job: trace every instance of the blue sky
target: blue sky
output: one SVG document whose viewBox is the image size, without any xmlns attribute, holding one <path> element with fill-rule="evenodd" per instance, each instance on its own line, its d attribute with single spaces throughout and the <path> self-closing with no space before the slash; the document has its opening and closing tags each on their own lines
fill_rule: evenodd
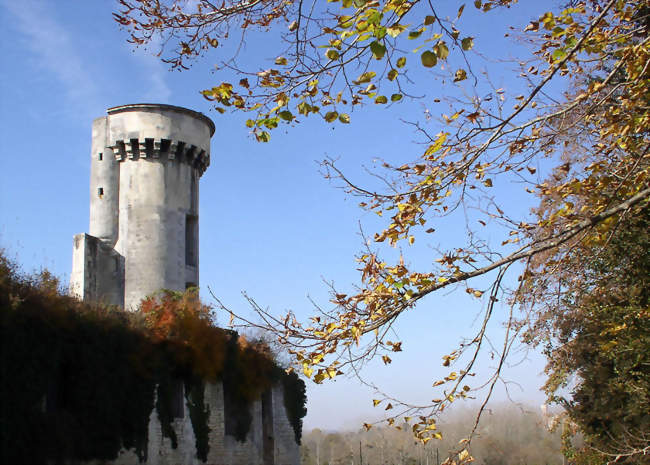
<svg viewBox="0 0 650 465">
<path fill-rule="evenodd" d="M 367 232 L 380 225 L 378 218 L 359 209 L 356 201 L 321 176 L 317 162 L 326 157 L 340 158 L 341 167 L 355 179 L 368 180 L 361 166 L 370 166 L 376 157 L 413 159 L 419 152 L 413 128 L 400 122 L 400 118 L 422 118 L 439 89 L 434 78 L 427 82 L 424 98 L 383 109 L 373 108 L 354 112 L 352 124 L 333 126 L 311 120 L 291 130 L 277 129 L 268 145 L 256 143 L 244 125 L 245 115 L 216 113 L 198 92 L 218 82 L 213 72 L 217 57 L 207 56 L 186 72 L 172 72 L 147 50 L 134 50 L 111 17 L 113 2 L 66 0 L 0 0 L 0 50 L 4 61 L 0 75 L 0 245 L 28 271 L 44 266 L 66 281 L 70 274 L 73 234 L 88 231 L 90 130 L 92 119 L 104 115 L 107 107 L 138 102 L 168 103 L 201 111 L 214 119 L 217 129 L 212 141 L 211 165 L 201 181 L 200 230 L 201 287 L 210 287 L 227 305 L 245 312 L 248 306 L 240 294 L 244 291 L 277 314 L 290 309 L 303 318 L 311 313 L 310 297 L 321 303 L 328 302 L 326 280 L 345 290 L 358 281 L 354 256 L 361 248 L 360 223 Z M 430 383 L 444 373 L 439 360 L 469 331 L 482 303 L 449 293 L 425 300 L 397 324 L 405 349 L 387 369 L 371 363 L 365 374 L 393 395 L 419 400 L 431 396 Z M 321 386 L 308 383 L 309 400 L 306 427 L 355 428 L 378 414 L 371 406 L 372 391 L 350 378 Z M 512 66 L 495 60 L 519 52 L 518 45 L 502 38 L 507 22 L 522 27 L 533 15 L 528 1 L 523 5 L 472 24 L 478 50 L 495 59 L 484 62 L 496 84 L 515 90 L 516 84 L 508 79 Z M 521 389 L 513 385 L 510 394 L 515 400 L 538 404 L 544 399 L 539 392 L 543 358 L 531 352 L 521 364 L 507 369 L 506 377 L 520 383 Z M 269 67 L 268 42 L 254 35 L 244 49 L 245 61 Z M 461 221 L 443 224 L 434 244 L 446 248 L 464 229 Z M 417 262 L 430 262 L 431 250 L 423 245 L 406 256 Z M 512 206 L 526 212 L 531 205 L 516 202 Z M 496 397 L 504 399 L 503 388 Z"/>
</svg>

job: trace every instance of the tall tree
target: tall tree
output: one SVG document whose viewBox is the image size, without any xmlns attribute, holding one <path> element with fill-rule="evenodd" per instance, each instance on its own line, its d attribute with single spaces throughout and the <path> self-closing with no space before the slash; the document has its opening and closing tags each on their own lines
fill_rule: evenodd
<svg viewBox="0 0 650 465">
<path fill-rule="evenodd" d="M 530 289 L 539 300 L 536 317 L 528 335 L 536 342 L 543 344 L 548 357 L 546 392 L 564 406 L 569 417 L 586 435 L 587 450 L 581 456 L 619 463 L 640 463 L 650 452 L 650 353 L 650 229 L 650 208 L 646 208 L 633 217 L 627 217 L 616 226 L 621 231 L 609 237 L 609 241 L 595 253 L 588 245 L 580 243 L 567 250 L 567 258 L 562 269 L 551 275 L 533 277 L 529 283 Z M 570 396 L 562 393 L 569 390 Z"/>
<path fill-rule="evenodd" d="M 332 309 L 323 309 L 307 323 L 298 321 L 292 314 L 280 319 L 255 305 L 267 330 L 275 332 L 279 341 L 289 346 L 304 374 L 320 383 L 377 356 L 388 365 L 391 352 L 401 351 L 402 342 L 387 339 L 394 320 L 431 294 L 453 286 L 486 301 L 483 323 L 477 332 L 443 359 L 451 372 L 433 385 L 442 393 L 427 405 L 412 405 L 392 399 L 377 399 L 375 403 L 395 412 L 389 423 L 404 415 L 415 416 L 414 435 L 424 442 L 441 435 L 436 429 L 436 415 L 456 399 L 472 393 L 471 377 L 498 299 L 520 305 L 529 312 L 524 323 L 512 310 L 504 318 L 508 327 L 497 367 L 487 386 L 490 395 L 511 347 L 526 325 L 546 325 L 539 286 L 540 277 L 556 276 L 573 267 L 577 249 L 586 263 L 594 263 L 624 229 L 628 220 L 647 208 L 650 191 L 649 89 L 650 77 L 649 0 L 576 0 L 547 12 L 543 2 L 538 16 L 521 33 L 534 47 L 534 54 L 521 58 L 522 70 L 513 77 L 523 80 L 529 91 L 514 96 L 499 88 L 482 94 L 490 83 L 471 67 L 476 60 L 473 32 L 461 30 L 466 5 L 460 3 L 450 20 L 436 3 L 417 0 L 348 0 L 325 2 L 290 0 L 183 1 L 179 0 L 122 0 L 115 19 L 128 30 L 134 44 L 162 43 L 161 57 L 174 68 L 186 68 L 188 61 L 228 42 L 236 30 L 278 30 L 277 54 L 272 69 L 238 70 L 235 60 L 224 63 L 242 74 L 238 83 L 222 82 L 202 92 L 221 113 L 230 108 L 254 115 L 246 123 L 260 142 L 268 142 L 272 130 L 282 125 L 297 127 L 302 119 L 317 117 L 330 124 L 350 124 L 349 110 L 366 104 L 385 105 L 425 91 L 422 69 L 441 73 L 450 87 L 452 111 L 436 120 L 414 123 L 426 145 L 413 163 L 397 164 L 386 161 L 379 175 L 388 185 L 385 191 L 356 184 L 330 159 L 323 163 L 330 176 L 339 180 L 351 194 L 361 197 L 360 207 L 388 218 L 386 226 L 370 237 L 371 244 L 359 256 L 360 286 L 352 292 L 332 290 Z M 452 211 L 469 211 L 465 244 L 432 257 L 433 267 L 421 269 L 409 264 L 408 257 L 391 258 L 390 248 L 427 240 Z M 519 181 L 532 202 L 541 202 L 536 220 L 510 212 L 492 191 L 511 180 Z M 472 6 L 488 15 L 513 6 L 516 0 L 476 0 Z M 479 233 L 486 224 L 505 235 L 497 247 Z M 515 272 L 519 285 L 509 291 L 505 285 Z M 550 164 L 557 166 L 547 179 L 540 169 Z M 466 450 L 459 450 L 457 461 L 469 460 Z"/>
</svg>

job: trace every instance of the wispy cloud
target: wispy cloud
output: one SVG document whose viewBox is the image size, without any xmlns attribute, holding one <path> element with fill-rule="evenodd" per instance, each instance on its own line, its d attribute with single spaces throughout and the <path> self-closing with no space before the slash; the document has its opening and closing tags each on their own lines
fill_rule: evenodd
<svg viewBox="0 0 650 465">
<path fill-rule="evenodd" d="M 55 2 L 46 2 L 34 0 L 3 0 L 0 4 L 13 17 L 16 28 L 27 48 L 34 56 L 38 64 L 43 70 L 62 84 L 66 93 L 66 99 L 71 106 L 70 110 L 83 118 L 87 118 L 89 114 L 94 114 L 101 105 L 100 93 L 96 84 L 76 49 L 74 42 L 68 31 L 55 18 Z"/>
<path fill-rule="evenodd" d="M 145 48 L 137 48 L 135 51 L 135 57 L 146 70 L 148 83 L 147 90 L 143 97 L 151 102 L 158 103 L 170 103 L 172 92 L 166 81 L 165 77 L 169 72 L 169 68 L 152 52 L 160 50 L 161 44 L 160 39 L 155 39 Z"/>
</svg>

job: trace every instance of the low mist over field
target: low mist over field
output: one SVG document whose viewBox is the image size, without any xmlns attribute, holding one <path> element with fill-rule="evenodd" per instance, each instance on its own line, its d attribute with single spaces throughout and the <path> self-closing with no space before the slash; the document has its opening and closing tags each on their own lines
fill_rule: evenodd
<svg viewBox="0 0 650 465">
<path fill-rule="evenodd" d="M 372 427 L 368 432 L 363 428 L 356 431 L 325 431 L 315 428 L 304 435 L 301 448 L 301 465 L 356 465 L 362 463 L 368 465 L 397 464 L 402 465 L 434 465 L 442 463 L 448 455 L 449 451 L 458 447 L 459 442 L 475 422 L 475 412 L 468 409 L 450 412 L 437 427 L 444 438 L 423 444 L 414 441 L 411 427 L 407 424 L 398 425 L 401 429 L 385 427 Z M 561 443 L 562 425 L 551 430 L 555 417 L 534 406 L 518 406 L 511 404 L 500 404 L 487 409 L 482 418 L 475 437 L 472 441 L 472 452 L 477 464 L 503 465 L 516 464 L 562 464 Z"/>
</svg>

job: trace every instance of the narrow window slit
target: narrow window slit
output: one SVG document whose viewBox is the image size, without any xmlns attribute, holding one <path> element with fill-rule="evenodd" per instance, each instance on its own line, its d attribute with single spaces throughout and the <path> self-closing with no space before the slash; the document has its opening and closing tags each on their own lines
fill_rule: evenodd
<svg viewBox="0 0 650 465">
<path fill-rule="evenodd" d="M 191 266 L 197 266 L 197 243 L 196 239 L 198 230 L 197 228 L 198 224 L 198 217 L 193 215 L 187 215 L 186 218 L 185 241 L 185 251 L 186 265 Z"/>
</svg>

